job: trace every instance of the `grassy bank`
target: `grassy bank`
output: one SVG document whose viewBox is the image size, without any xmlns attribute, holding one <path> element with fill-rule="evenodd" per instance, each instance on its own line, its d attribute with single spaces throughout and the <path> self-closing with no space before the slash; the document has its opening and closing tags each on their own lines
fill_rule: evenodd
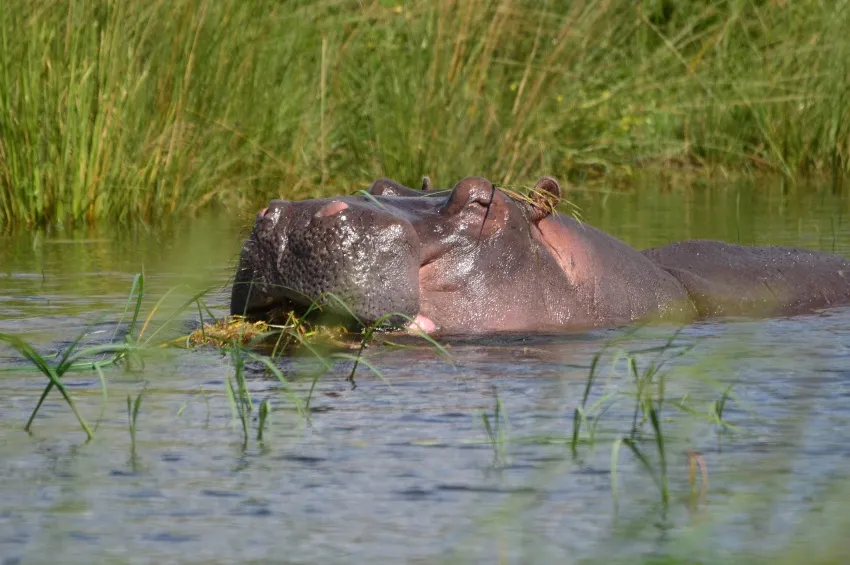
<svg viewBox="0 0 850 565">
<path fill-rule="evenodd" d="M 298 197 L 359 188 L 381 174 L 414 184 L 423 173 L 445 186 L 469 174 L 484 174 L 503 182 L 523 182 L 545 172 L 576 179 L 591 171 L 628 173 L 649 163 L 722 166 L 735 170 L 767 169 L 791 176 L 816 173 L 836 178 L 850 167 L 850 41 L 850 6 L 845 2 L 614 0 L 476 0 L 460 1 L 327 0 L 315 2 L 212 0 L 139 1 L 8 0 L 0 4 L 0 221 L 4 224 L 109 219 L 154 221 L 167 215 L 186 214 L 214 202 L 235 206 L 277 195 Z"/>
</svg>

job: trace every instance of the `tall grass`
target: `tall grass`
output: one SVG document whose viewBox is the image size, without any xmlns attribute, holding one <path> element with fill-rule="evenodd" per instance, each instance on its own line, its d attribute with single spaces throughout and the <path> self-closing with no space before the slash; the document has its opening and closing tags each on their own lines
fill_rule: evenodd
<svg viewBox="0 0 850 565">
<path fill-rule="evenodd" d="M 626 173 L 647 163 L 709 165 L 744 170 L 762 168 L 787 174 L 825 173 L 838 181 L 850 166 L 850 43 L 850 7 L 846 2 L 723 0 L 587 0 L 439 0 L 284 1 L 192 0 L 125 2 L 117 0 L 7 0 L 0 4 L 0 221 L 4 224 L 108 219 L 154 221 L 165 216 L 186 214 L 212 203 L 234 206 L 277 195 L 301 197 L 356 189 L 381 174 L 414 184 L 425 173 L 444 186 L 468 174 L 483 174 L 504 183 L 549 173 L 564 177 L 614 169 Z"/>
</svg>

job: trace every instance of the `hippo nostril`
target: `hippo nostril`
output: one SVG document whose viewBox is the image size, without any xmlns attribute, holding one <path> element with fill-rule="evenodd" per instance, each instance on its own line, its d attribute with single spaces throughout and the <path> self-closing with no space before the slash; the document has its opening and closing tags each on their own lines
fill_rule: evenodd
<svg viewBox="0 0 850 565">
<path fill-rule="evenodd" d="M 323 206 L 315 215 L 317 217 L 324 217 L 331 216 L 343 211 L 349 207 L 345 202 L 335 200 Z"/>
<path fill-rule="evenodd" d="M 262 220 L 265 219 L 267 223 L 270 221 L 273 225 L 277 223 L 281 216 L 287 212 L 291 206 L 289 202 L 282 200 L 275 199 L 270 201 L 267 207 L 263 208 L 257 215 L 258 220 Z"/>
</svg>

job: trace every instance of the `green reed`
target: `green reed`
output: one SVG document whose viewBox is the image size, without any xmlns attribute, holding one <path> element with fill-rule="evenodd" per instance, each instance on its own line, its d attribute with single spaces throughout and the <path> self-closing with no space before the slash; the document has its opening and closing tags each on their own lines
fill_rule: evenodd
<svg viewBox="0 0 850 565">
<path fill-rule="evenodd" d="M 265 428 L 272 411 L 270 400 L 266 399 L 260 404 L 258 412 L 257 441 L 262 441 Z"/>
<path fill-rule="evenodd" d="M 583 444 L 592 447 L 600 441 L 598 430 L 604 414 L 616 404 L 631 403 L 632 416 L 629 430 L 607 430 L 602 436 L 610 446 L 610 469 L 612 494 L 615 508 L 619 505 L 620 489 L 618 478 L 622 447 L 627 448 L 639 466 L 656 483 L 662 508 L 666 509 L 670 503 L 670 460 L 668 435 L 664 428 L 665 419 L 673 416 L 671 409 L 717 426 L 720 431 L 733 427 L 723 420 L 724 409 L 732 396 L 733 385 L 726 386 L 719 400 L 711 401 L 703 412 L 696 411 L 687 397 L 668 399 L 667 388 L 668 374 L 665 368 L 667 364 L 691 352 L 696 345 L 677 343 L 681 329 L 674 332 L 659 346 L 635 350 L 612 350 L 636 334 L 642 328 L 634 328 L 605 344 L 592 358 L 582 397 L 573 412 L 571 435 L 561 441 L 569 445 L 573 459 L 579 456 L 579 446 Z M 688 464 L 688 479 L 693 494 L 700 499 L 705 496 L 708 477 L 705 461 L 699 453 L 690 449 L 686 452 Z M 612 355 L 611 369 L 619 380 L 626 376 L 632 379 L 631 392 L 621 390 L 622 384 L 616 390 L 603 392 L 591 403 L 592 392 L 601 377 L 600 370 L 602 359 Z M 556 437 L 532 438 L 537 442 L 559 443 Z M 702 486 L 697 490 L 697 468 L 700 472 Z M 625 367 L 625 376 L 614 368 Z M 719 388 L 719 383 L 709 382 L 712 387 Z"/>
<path fill-rule="evenodd" d="M 359 366 L 367 367 L 373 375 L 389 384 L 383 374 L 365 355 L 365 350 L 377 340 L 379 333 L 388 329 L 398 329 L 399 319 L 411 324 L 414 319 L 404 314 L 390 313 L 369 324 L 362 322 L 344 299 L 332 293 L 325 293 L 311 301 L 300 315 L 288 312 L 282 325 L 269 325 L 268 330 L 249 336 L 243 332 L 249 323 L 240 324 L 236 332 L 225 332 L 223 348 L 229 352 L 234 370 L 233 376 L 227 381 L 226 392 L 234 418 L 241 427 L 244 446 L 249 440 L 254 413 L 257 409 L 257 440 L 262 441 L 267 421 L 273 406 L 267 398 L 256 407 L 249 389 L 250 382 L 245 373 L 248 363 L 262 368 L 264 376 L 272 376 L 280 383 L 282 392 L 303 419 L 309 419 L 310 405 L 318 380 L 340 363 L 352 363 L 347 379 L 355 387 L 354 377 Z M 309 377 L 310 387 L 302 399 L 294 391 L 280 364 L 281 356 L 291 353 L 300 348 L 318 361 L 320 367 Z M 345 352 L 343 347 L 354 343 L 337 340 L 326 341 L 327 336 L 319 331 L 323 322 L 342 323 L 344 319 L 345 323 L 354 323 L 359 329 L 359 333 L 349 334 L 350 337 L 359 336 L 359 348 L 355 354 Z M 191 297 L 177 312 L 184 312 L 193 302 L 198 304 L 202 338 L 206 341 L 201 305 L 206 308 L 201 299 L 203 292 Z M 433 347 L 435 351 L 446 359 L 451 359 L 445 348 L 431 337 L 420 331 L 411 331 Z M 253 281 L 248 284 L 246 306 L 254 286 Z M 166 324 L 176 318 L 175 314 L 168 318 Z M 329 305 L 335 313 L 327 311 Z M 242 311 L 243 321 L 247 312 Z M 207 310 L 209 317 L 215 317 Z M 341 320 L 339 311 L 344 315 Z"/>
<path fill-rule="evenodd" d="M 383 174 L 414 185 L 426 173 L 443 187 L 473 173 L 507 184 L 536 178 L 543 173 L 579 180 L 612 171 L 627 176 L 636 168 L 668 164 L 742 171 L 768 170 L 791 176 L 812 173 L 831 176 L 837 190 L 850 165 L 850 44 L 846 40 L 850 9 L 842 2 L 762 2 L 509 0 L 338 2 L 203 0 L 160 2 L 9 0 L 0 4 L 0 222 L 4 225 L 67 221 L 154 221 L 169 216 L 182 217 L 214 202 L 232 206 L 276 196 L 301 197 L 357 190 Z"/>
<path fill-rule="evenodd" d="M 493 465 L 496 466 L 506 465 L 508 461 L 507 448 L 507 418 L 502 401 L 499 396 L 497 387 L 493 386 L 494 407 L 492 416 L 486 412 L 481 413 L 482 422 L 490 445 L 493 451 Z"/>
<path fill-rule="evenodd" d="M 145 356 L 163 348 L 176 345 L 174 340 L 162 335 L 179 320 L 184 320 L 194 305 L 203 326 L 203 310 L 210 318 L 215 319 L 203 299 L 210 289 L 195 293 L 167 315 L 164 320 L 154 323 L 154 317 L 161 312 L 166 299 L 178 289 L 170 289 L 156 301 L 145 318 L 140 315 L 145 294 L 145 274 L 139 274 L 134 277 L 128 297 L 108 343 L 82 346 L 92 327 L 101 321 L 102 317 L 83 329 L 67 347 L 53 360 L 44 356 L 22 338 L 9 334 L 0 334 L 0 341 L 14 349 L 48 380 L 25 426 L 25 430 L 30 430 L 45 400 L 54 388 L 58 390 L 78 421 L 89 440 L 94 436 L 94 431 L 79 410 L 62 379 L 67 373 L 90 371 L 97 373 L 102 391 L 102 403 L 104 410 L 108 400 L 107 387 L 108 379 L 104 369 L 121 365 L 127 370 L 143 370 Z M 253 407 L 244 372 L 246 358 L 264 364 L 271 373 L 276 375 L 298 410 L 303 413 L 300 400 L 286 388 L 288 383 L 282 372 L 267 358 L 234 343 L 230 349 L 233 360 L 235 376 L 228 383 L 227 391 L 233 400 L 247 438 L 248 419 Z M 136 425 L 145 389 L 134 398 L 127 396 L 128 423 L 131 437 L 131 449 L 135 450 Z M 261 409 L 261 424 L 264 424 L 270 410 L 270 404 Z M 131 317 L 124 327 L 124 320 L 129 312 Z M 118 332 L 125 327 L 120 337 Z"/>
<path fill-rule="evenodd" d="M 126 399 L 129 431 L 131 440 L 131 453 L 135 455 L 137 422 L 142 399 L 146 389 L 144 387 L 136 396 L 134 401 L 131 395 L 128 394 Z"/>
<path fill-rule="evenodd" d="M 247 444 L 249 436 L 249 421 L 250 415 L 253 410 L 253 401 L 247 386 L 245 375 L 245 362 L 242 348 L 235 347 L 231 349 L 231 356 L 234 367 L 234 376 L 226 381 L 226 391 L 233 413 L 241 425 L 244 443 Z"/>
<path fill-rule="evenodd" d="M 144 275 L 137 275 L 134 279 L 124 310 L 109 343 L 82 347 L 82 344 L 92 326 L 99 322 L 102 318 L 97 320 L 82 330 L 54 362 L 36 351 L 34 347 L 19 337 L 8 334 L 0 334 L 0 340 L 15 349 L 39 372 L 46 376 L 48 381 L 25 426 L 26 431 L 30 430 L 44 402 L 54 387 L 57 389 L 77 419 L 88 439 L 93 439 L 94 433 L 80 412 L 61 379 L 68 373 L 82 371 L 96 371 L 100 380 L 104 406 L 107 400 L 107 380 L 104 374 L 104 368 L 124 363 L 129 369 L 146 347 L 134 342 L 130 337 L 138 321 L 140 305 L 143 297 Z M 128 332 L 122 340 L 116 340 L 116 334 L 126 312 L 134 302 L 135 306 Z M 131 430 L 134 430 L 137 407 L 131 422 Z"/>
</svg>

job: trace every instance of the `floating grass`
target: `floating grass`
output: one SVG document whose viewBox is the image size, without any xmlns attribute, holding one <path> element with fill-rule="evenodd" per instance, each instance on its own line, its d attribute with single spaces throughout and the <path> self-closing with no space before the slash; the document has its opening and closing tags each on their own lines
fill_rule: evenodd
<svg viewBox="0 0 850 565">
<path fill-rule="evenodd" d="M 274 330 L 285 330 L 287 326 L 273 326 L 264 321 L 250 321 L 241 316 L 232 316 L 211 324 L 202 324 L 186 338 L 190 346 L 212 345 L 218 347 L 224 347 L 235 343 L 243 345 L 249 345 L 253 343 L 259 338 L 267 335 Z"/>
<path fill-rule="evenodd" d="M 213 323 L 204 323 L 187 335 L 169 341 L 169 344 L 192 347 L 211 346 L 219 348 L 240 347 L 252 348 L 267 352 L 271 358 L 276 358 L 285 353 L 290 353 L 298 347 L 304 347 L 318 357 L 323 357 L 316 347 L 320 345 L 338 349 L 350 349 L 359 347 L 360 333 L 351 332 L 342 327 L 308 326 L 294 318 L 286 324 L 276 324 L 261 320 L 252 320 L 236 314 L 221 319 Z"/>
</svg>

